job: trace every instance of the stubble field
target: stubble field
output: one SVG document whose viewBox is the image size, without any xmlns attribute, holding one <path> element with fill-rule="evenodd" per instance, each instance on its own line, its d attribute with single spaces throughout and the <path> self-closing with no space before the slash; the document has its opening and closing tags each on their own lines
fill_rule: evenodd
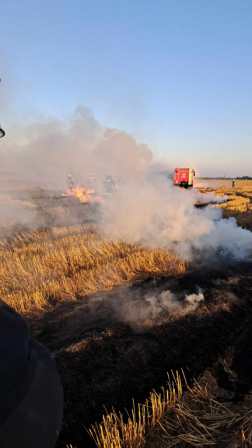
<svg viewBox="0 0 252 448">
<path fill-rule="evenodd" d="M 252 303 L 251 299 L 252 283 L 251 262 L 210 263 L 206 258 L 200 264 L 181 260 L 176 253 L 163 247 L 152 249 L 128 242 L 107 240 L 100 231 L 99 222 L 81 222 L 88 209 L 71 204 L 71 214 L 55 193 L 33 191 L 28 200 L 26 193 L 3 193 L 2 201 L 12 201 L 19 210 L 20 202 L 26 203 L 27 210 L 32 216 L 36 207 L 36 230 L 17 225 L 13 216 L 11 222 L 2 224 L 0 284 L 2 298 L 28 319 L 32 335 L 48 347 L 61 374 L 65 397 L 64 421 L 57 448 L 71 446 L 79 448 L 96 446 L 88 431 L 95 422 L 100 423 L 105 412 L 123 412 L 124 424 L 129 420 L 124 409 L 131 413 L 133 397 L 136 405 L 136 412 L 125 427 L 117 414 L 106 417 L 102 426 L 91 430 L 98 447 L 123 447 L 248 446 L 252 439 L 251 389 L 252 385 Z M 202 194 L 211 191 L 219 196 L 228 194 L 228 202 L 212 205 L 223 208 L 223 218 L 235 217 L 240 226 L 252 231 L 252 182 L 236 181 L 236 188 L 231 188 L 231 182 L 218 186 L 214 180 L 213 185 L 198 186 Z M 170 372 L 169 393 L 158 398 L 161 388 L 167 384 L 167 372 Z M 154 388 L 158 394 L 151 394 L 151 401 L 138 410 L 137 403 L 144 403 Z M 79 221 L 78 225 L 71 225 L 74 209 Z M 171 308 L 171 301 L 167 302 L 167 290 L 176 301 Z M 200 377 L 199 383 L 195 385 L 194 380 Z M 39 215 L 42 224 L 37 226 Z"/>
</svg>

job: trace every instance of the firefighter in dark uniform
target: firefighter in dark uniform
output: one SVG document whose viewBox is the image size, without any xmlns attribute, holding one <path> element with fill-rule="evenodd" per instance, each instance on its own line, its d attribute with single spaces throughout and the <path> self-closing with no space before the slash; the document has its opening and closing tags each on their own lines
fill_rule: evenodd
<svg viewBox="0 0 252 448">
<path fill-rule="evenodd" d="M 68 176 L 68 181 L 69 189 L 72 190 L 74 185 L 72 176 L 71 175 L 70 173 Z"/>
<path fill-rule="evenodd" d="M 103 183 L 105 190 L 105 192 L 111 194 L 115 192 L 116 190 L 116 185 L 114 180 L 112 174 L 108 174 L 110 175 L 107 175 L 104 182 Z"/>
</svg>

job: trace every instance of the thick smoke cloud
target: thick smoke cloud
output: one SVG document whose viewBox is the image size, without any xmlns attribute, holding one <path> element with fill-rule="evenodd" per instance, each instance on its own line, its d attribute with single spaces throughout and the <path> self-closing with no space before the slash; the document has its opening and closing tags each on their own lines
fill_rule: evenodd
<svg viewBox="0 0 252 448">
<path fill-rule="evenodd" d="M 252 233 L 237 227 L 235 219 L 223 220 L 221 210 L 208 208 L 198 210 L 194 206 L 195 202 L 219 201 L 226 200 L 212 195 L 200 195 L 197 189 L 187 190 L 175 188 L 172 181 L 172 173 L 166 163 L 156 163 L 150 149 L 144 144 L 138 144 L 132 136 L 120 130 L 103 128 L 86 108 L 78 107 L 67 122 L 54 119 L 43 120 L 28 126 L 24 130 L 21 143 L 12 142 L 6 137 L 0 153 L 0 159 L 2 170 L 24 179 L 28 183 L 65 190 L 67 186 L 67 174 L 72 173 L 75 182 L 85 187 L 90 172 L 94 173 L 98 181 L 98 193 L 102 194 L 102 182 L 106 174 L 112 173 L 118 186 L 116 194 L 105 197 L 103 229 L 109 239 L 119 238 L 131 242 L 140 242 L 147 247 L 158 247 L 163 246 L 175 249 L 183 258 L 190 259 L 200 254 L 218 253 L 223 257 L 234 257 L 240 259 L 249 255 L 252 250 Z M 64 225 L 64 215 L 61 223 Z"/>
<path fill-rule="evenodd" d="M 224 199 L 205 195 L 201 199 L 197 190 L 184 190 L 173 186 L 172 181 L 163 175 L 158 174 L 139 179 L 132 183 L 127 182 L 122 185 L 118 194 L 111 198 L 107 205 L 108 219 L 106 225 L 106 231 L 108 236 L 142 243 L 149 247 L 156 247 L 163 246 L 174 249 L 184 258 L 191 260 L 197 256 L 209 256 L 218 253 L 222 259 L 232 257 L 239 259 L 249 256 L 252 251 L 252 233 L 237 226 L 235 219 L 231 218 L 227 220 L 222 219 L 222 210 L 208 207 L 204 209 L 196 209 L 193 205 L 197 202 L 205 202 L 213 200 L 219 202 Z"/>
<path fill-rule="evenodd" d="M 1 146 L 0 156 L 1 172 L 14 173 L 29 183 L 35 183 L 54 188 L 66 188 L 66 180 L 69 173 L 73 175 L 75 182 L 84 184 L 90 172 L 94 172 L 97 178 L 103 180 L 106 174 L 112 173 L 118 181 L 131 178 L 147 168 L 152 163 L 152 153 L 145 144 L 137 144 L 133 137 L 126 133 L 115 129 L 104 128 L 96 121 L 88 110 L 79 106 L 66 122 L 54 119 L 49 119 L 27 126 L 24 130 L 21 143 L 11 142 L 7 137 Z"/>
</svg>

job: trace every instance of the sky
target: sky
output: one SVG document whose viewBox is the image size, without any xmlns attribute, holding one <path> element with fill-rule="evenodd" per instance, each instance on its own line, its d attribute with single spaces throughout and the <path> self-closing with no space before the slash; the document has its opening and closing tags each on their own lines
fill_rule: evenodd
<svg viewBox="0 0 252 448">
<path fill-rule="evenodd" d="M 139 142 L 146 143 L 156 156 L 165 158 L 171 166 L 177 166 L 187 159 L 195 161 L 202 176 L 232 176 L 252 175 L 252 30 L 252 0 L 39 0 L 11 0 L 7 2 L 1 1 L 0 52 L 0 123 L 6 131 L 6 138 L 16 138 L 16 128 L 46 117 L 56 117 L 61 119 L 70 115 L 79 104 L 87 107 L 102 125 L 123 130 L 129 133 Z"/>
</svg>

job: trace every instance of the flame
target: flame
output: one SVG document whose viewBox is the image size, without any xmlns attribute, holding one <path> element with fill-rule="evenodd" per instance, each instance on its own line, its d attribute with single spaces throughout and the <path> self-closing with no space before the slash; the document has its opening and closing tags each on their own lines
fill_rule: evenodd
<svg viewBox="0 0 252 448">
<path fill-rule="evenodd" d="M 93 196 L 93 195 L 95 192 L 95 190 L 93 189 L 87 189 L 77 185 L 76 187 L 71 189 L 67 190 L 66 194 L 63 194 L 63 196 L 73 196 L 80 200 L 80 202 L 85 203 L 89 202 L 98 203 L 104 204 L 105 203 L 103 199 L 101 197 L 97 196 Z"/>
</svg>

